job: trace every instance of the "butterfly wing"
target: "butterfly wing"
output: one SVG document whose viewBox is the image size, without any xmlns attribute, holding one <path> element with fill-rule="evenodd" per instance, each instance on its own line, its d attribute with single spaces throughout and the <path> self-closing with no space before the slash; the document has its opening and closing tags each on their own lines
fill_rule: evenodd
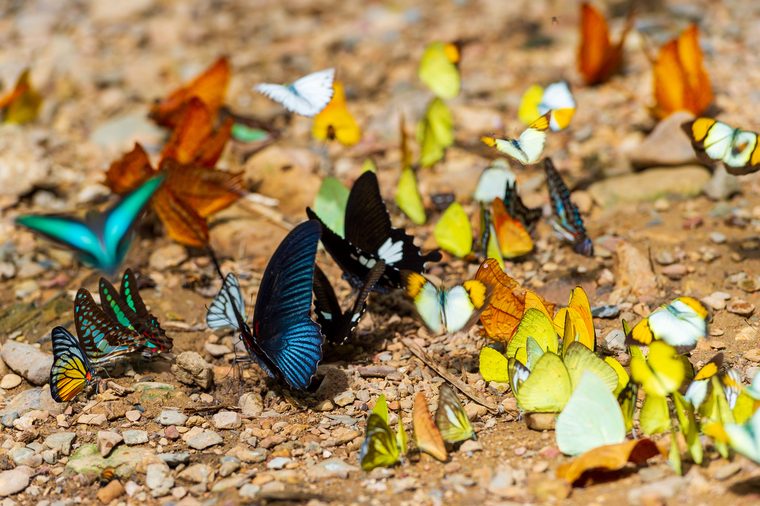
<svg viewBox="0 0 760 506">
<path fill-rule="evenodd" d="M 581 7 L 581 42 L 578 59 L 579 69 L 584 78 L 586 84 L 593 84 L 603 81 L 606 77 L 600 75 L 606 59 L 611 49 L 607 22 L 603 15 L 591 5 L 584 3 Z"/>
<path fill-rule="evenodd" d="M 290 87 L 281 85 L 264 83 L 257 85 L 254 89 L 259 92 L 281 104 L 288 110 L 304 116 L 310 117 L 316 114 L 311 104 L 305 99 L 294 93 Z"/>
<path fill-rule="evenodd" d="M 472 252 L 473 242 L 473 237 L 472 230 L 469 219 L 462 206 L 458 202 L 454 202 L 445 211 L 434 228 L 434 236 L 439 246 L 445 251 L 460 258 L 464 258 Z"/>
<path fill-rule="evenodd" d="M 338 81 L 333 81 L 333 87 L 334 93 L 328 105 L 320 112 L 315 116 L 312 134 L 315 138 L 323 140 L 330 139 L 338 140 L 342 144 L 348 146 L 355 144 L 360 140 L 361 135 L 361 131 L 353 117 L 347 109 L 345 95 L 342 84 Z"/>
<path fill-rule="evenodd" d="M 333 84 L 335 72 L 334 68 L 330 68 L 322 71 L 312 73 L 299 79 L 292 84 L 293 89 L 297 95 L 307 101 L 313 111 L 310 117 L 320 112 L 328 105 L 334 93 Z"/>
<path fill-rule="evenodd" d="M 80 221 L 72 218 L 49 216 L 22 215 L 16 218 L 17 223 L 26 227 L 48 239 L 75 250 L 83 263 L 93 266 L 98 266 L 105 262 L 97 235 L 86 225 Z"/>
<path fill-rule="evenodd" d="M 337 179 L 331 176 L 327 176 L 323 181 L 315 198 L 314 205 L 314 211 L 323 221 L 327 228 L 333 231 L 342 238 L 345 234 L 344 229 L 345 212 L 349 194 L 349 190 Z"/>
<path fill-rule="evenodd" d="M 585 345 L 579 342 L 573 342 L 567 349 L 564 358 L 564 364 L 568 371 L 573 389 L 577 387 L 585 371 L 591 372 L 598 376 L 606 386 L 610 392 L 614 391 L 618 383 L 618 375 L 614 368 L 598 356 Z"/>
<path fill-rule="evenodd" d="M 448 456 L 446 450 L 444 441 L 429 412 L 426 399 L 424 393 L 420 392 L 416 396 L 413 409 L 412 425 L 413 427 L 413 438 L 416 445 L 421 451 L 427 453 L 440 461 L 445 462 Z"/>
<path fill-rule="evenodd" d="M 378 414 L 371 414 L 367 422 L 367 428 L 364 440 L 360 448 L 359 459 L 363 470 L 368 472 L 377 467 L 390 467 L 397 463 L 399 459 L 399 450 L 395 435 L 386 422 Z"/>
<path fill-rule="evenodd" d="M 301 224 L 292 230 L 279 246 L 270 260 L 262 278 L 254 311 L 253 326 L 254 337 L 261 350 L 279 369 L 288 384 L 299 389 L 306 389 L 322 357 L 322 336 L 319 326 L 309 318 L 312 299 L 315 255 L 322 228 L 317 221 L 310 220 Z"/>
<path fill-rule="evenodd" d="M 132 270 L 127 267 L 122 278 L 120 292 L 121 298 L 125 301 L 127 305 L 136 315 L 136 320 L 131 320 L 138 333 L 142 335 L 145 339 L 146 350 L 143 354 L 145 358 L 150 358 L 151 354 L 169 351 L 173 348 L 173 339 L 165 334 L 165 330 L 161 327 L 157 318 L 152 314 L 148 312 L 147 308 L 140 295 L 136 278 Z"/>
<path fill-rule="evenodd" d="M 459 72 L 455 64 L 458 60 L 458 51 L 453 44 L 445 44 L 441 42 L 433 42 L 427 48 L 422 58 L 418 72 L 419 78 L 439 97 L 445 99 L 451 99 L 457 96 L 460 90 L 460 79 Z M 449 54 L 455 54 L 454 61 L 450 58 Z"/>
<path fill-rule="evenodd" d="M 453 444 L 470 439 L 477 440 L 475 432 L 459 399 L 453 389 L 446 384 L 442 384 L 439 390 L 439 401 L 435 416 L 435 424 L 438 428 L 443 439 L 448 443 Z"/>
<path fill-rule="evenodd" d="M 381 259 L 369 272 L 362 287 L 357 295 L 353 305 L 351 309 L 343 314 L 343 320 L 341 330 L 338 336 L 345 342 L 350 338 L 364 313 L 366 310 L 367 298 L 380 279 L 385 269 L 385 262 Z"/>
<path fill-rule="evenodd" d="M 561 235 L 574 244 L 576 252 L 589 256 L 593 256 L 593 245 L 587 236 L 584 224 L 578 208 L 570 199 L 570 192 L 550 159 L 546 157 L 544 165 L 553 213 L 555 220 L 554 227 Z"/>
<path fill-rule="evenodd" d="M 409 271 L 405 271 L 401 274 L 404 277 L 407 294 L 413 299 L 418 313 L 428 328 L 435 333 L 440 332 L 443 325 L 441 300 L 438 289 L 427 279 L 419 273 Z"/>
<path fill-rule="evenodd" d="M 317 322 L 320 326 L 322 332 L 328 340 L 335 342 L 343 342 L 339 338 L 337 330 L 342 326 L 342 321 L 343 314 L 333 288 L 328 279 L 320 268 L 315 265 L 313 286 L 313 290 L 315 297 L 315 309 Z"/>
<path fill-rule="evenodd" d="M 404 168 L 398 183 L 397 191 L 395 199 L 398 206 L 416 225 L 423 225 L 426 221 L 426 215 L 424 207 L 417 185 L 417 181 L 414 172 L 411 168 Z"/>
<path fill-rule="evenodd" d="M 503 201 L 508 213 L 519 221 L 528 233 L 532 234 L 538 221 L 542 215 L 542 208 L 528 208 L 523 202 L 518 192 L 516 182 L 513 180 L 505 185 L 505 188 Z"/>
<path fill-rule="evenodd" d="M 533 243 L 532 239 L 522 223 L 513 217 L 507 210 L 503 201 L 498 197 L 494 199 L 493 208 L 493 223 L 503 257 L 509 259 L 520 257 L 528 253 L 533 250 Z"/>
<path fill-rule="evenodd" d="M 77 341 L 65 328 L 59 326 L 52 329 L 52 339 L 54 360 L 50 375 L 50 394 L 58 402 L 65 402 L 72 399 L 90 383 L 93 377 L 93 371 L 88 359 Z"/>
<path fill-rule="evenodd" d="M 478 280 L 468 280 L 462 285 L 454 287 L 446 292 L 442 309 L 445 325 L 448 333 L 465 332 L 478 320 L 480 314 L 490 301 L 493 291 L 492 287 Z"/>
<path fill-rule="evenodd" d="M 501 383 L 509 383 L 508 360 L 500 352 L 488 346 L 484 346 L 481 350 L 479 356 L 479 370 L 484 380 L 487 382 L 495 381 Z"/>
<path fill-rule="evenodd" d="M 241 327 L 241 323 L 245 323 L 246 319 L 245 310 L 245 304 L 238 280 L 234 273 L 229 273 L 225 278 L 221 289 L 212 302 L 208 309 L 206 316 L 206 322 L 208 327 L 215 330 L 221 329 L 228 330 L 239 330 Z"/>
<path fill-rule="evenodd" d="M 524 411 L 549 412 L 561 412 L 570 397 L 572 390 L 571 381 L 567 369 L 559 356 L 551 352 L 546 352 L 538 361 L 530 372 L 529 376 L 521 385 L 517 385 L 518 389 L 515 395 L 520 406 Z"/>
<path fill-rule="evenodd" d="M 100 278 L 99 287 L 99 291 L 102 309 L 110 318 L 125 327 L 135 330 L 132 322 L 137 322 L 138 318 L 134 311 L 120 295 L 112 284 L 104 278 Z"/>
</svg>

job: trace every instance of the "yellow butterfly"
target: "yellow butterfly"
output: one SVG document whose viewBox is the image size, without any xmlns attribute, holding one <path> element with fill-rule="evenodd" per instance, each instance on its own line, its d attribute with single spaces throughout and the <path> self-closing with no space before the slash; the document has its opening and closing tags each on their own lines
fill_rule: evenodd
<svg viewBox="0 0 760 506">
<path fill-rule="evenodd" d="M 451 99 L 457 96 L 460 90 L 460 78 L 457 66 L 460 59 L 460 52 L 458 46 L 452 43 L 433 42 L 427 47 L 420 64 L 418 75 L 423 82 L 439 97 L 445 99 Z"/>
<path fill-rule="evenodd" d="M 475 432 L 459 399 L 452 388 L 443 383 L 439 390 L 439 401 L 435 416 L 435 423 L 444 441 L 450 444 L 455 444 L 469 439 L 478 440 Z"/>
<path fill-rule="evenodd" d="M 633 355 L 630 366 L 631 374 L 634 381 L 641 384 L 648 397 L 653 396 L 664 398 L 669 394 L 679 389 L 686 376 L 686 371 L 683 361 L 677 354 L 675 348 L 669 345 L 664 341 L 653 341 L 649 346 L 649 354 L 646 360 Z"/>
<path fill-rule="evenodd" d="M 574 114 L 576 105 L 573 97 L 566 82 L 562 81 L 550 85 L 545 89 L 538 85 L 533 85 L 523 94 L 519 108 L 518 117 L 524 124 L 529 125 L 540 116 L 550 112 L 550 128 L 554 131 L 562 130 L 568 126 Z"/>
<path fill-rule="evenodd" d="M 685 353 L 695 348 L 698 341 L 706 336 L 707 327 L 706 323 L 709 313 L 706 307 L 699 301 L 691 297 L 680 297 L 656 311 L 636 325 L 626 338 L 626 344 L 641 345 L 648 345 L 655 340 L 661 340 L 677 349 L 678 353 Z"/>
<path fill-rule="evenodd" d="M 582 287 L 578 286 L 572 291 L 568 307 L 560 309 L 557 313 L 553 322 L 558 334 L 564 335 L 563 348 L 566 349 L 573 341 L 577 340 L 584 344 L 593 351 L 595 350 L 596 338 L 594 325 L 589 302 L 586 294 Z M 571 330 L 565 330 L 568 323 L 573 326 Z"/>
<path fill-rule="evenodd" d="M 505 267 L 504 260 L 502 255 L 496 230 L 494 226 L 490 211 L 481 202 L 480 207 L 481 216 L 480 231 L 480 247 L 486 259 L 495 259 L 502 271 Z"/>
<path fill-rule="evenodd" d="M 381 395 L 378 399 L 374 409 L 367 422 L 367 428 L 364 441 L 361 446 L 359 457 L 362 469 L 368 472 L 377 467 L 391 467 L 400 461 L 400 454 L 407 452 L 407 438 L 403 424 L 399 419 L 399 433 L 395 434 L 389 427 L 388 410 L 385 396 Z"/>
<path fill-rule="evenodd" d="M 338 81 L 333 81 L 333 87 L 334 93 L 328 105 L 314 117 L 313 136 L 318 139 L 323 140 L 329 139 L 332 140 L 337 140 L 342 144 L 348 146 L 355 144 L 361 139 L 361 130 L 352 116 L 347 109 L 345 95 L 342 83 Z"/>
<path fill-rule="evenodd" d="M 528 127 L 517 139 L 498 139 L 491 137 L 481 137 L 481 141 L 487 145 L 493 147 L 515 159 L 525 165 L 532 164 L 539 160 L 542 153 L 546 137 L 546 131 L 549 129 L 551 121 L 551 111 L 532 122 Z"/>
<path fill-rule="evenodd" d="M 402 114 L 400 117 L 400 130 L 402 165 L 402 173 L 398 183 L 395 200 L 400 209 L 417 225 L 423 225 L 426 221 L 426 216 L 424 206 L 418 189 L 416 176 L 411 166 L 411 153 L 409 152 L 406 135 L 404 117 Z"/>
<path fill-rule="evenodd" d="M 10 93 L 0 98 L 0 117 L 4 123 L 24 123 L 34 120 L 37 116 L 42 100 L 42 95 L 32 87 L 29 81 L 29 69 L 25 69 L 18 78 L 14 88 Z"/>
<path fill-rule="evenodd" d="M 697 155 L 704 164 L 711 165 L 717 161 L 722 161 L 730 174 L 739 175 L 751 173 L 760 169 L 760 149 L 758 149 L 758 134 L 738 128 L 734 128 L 711 118 L 701 117 L 683 124 L 682 128 L 690 139 Z"/>
<path fill-rule="evenodd" d="M 433 165 L 443 158 L 445 149 L 453 144 L 454 140 L 453 133 L 453 118 L 451 112 L 446 104 L 439 98 L 435 98 L 430 104 L 423 117 L 417 126 L 417 133 L 416 137 L 421 146 L 420 163 L 421 167 L 428 167 Z"/>
<path fill-rule="evenodd" d="M 441 249 L 459 258 L 464 258 L 472 253 L 473 243 L 473 235 L 469 218 L 460 204 L 455 202 L 448 207 L 439 220 L 434 229 L 434 237 Z"/>
</svg>

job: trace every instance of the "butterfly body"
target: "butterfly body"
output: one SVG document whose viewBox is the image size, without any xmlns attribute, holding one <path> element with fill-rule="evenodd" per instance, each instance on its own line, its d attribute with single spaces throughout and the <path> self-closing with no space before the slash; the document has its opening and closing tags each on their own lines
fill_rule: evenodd
<svg viewBox="0 0 760 506">
<path fill-rule="evenodd" d="M 84 264 L 104 271 L 111 274 L 118 268 L 127 252 L 131 242 L 132 231 L 139 217 L 147 206 L 150 199 L 164 180 L 164 176 L 160 175 L 150 179 L 103 213 L 90 213 L 84 221 L 64 216 L 42 216 L 26 215 L 18 217 L 16 221 L 45 237 L 74 250 Z"/>
<path fill-rule="evenodd" d="M 80 392 L 92 383 L 95 378 L 93 368 L 86 354 L 76 339 L 64 327 L 55 327 L 51 332 L 52 339 L 54 360 L 50 375 L 50 388 L 51 396 L 58 402 L 65 402 L 71 400 Z"/>
<path fill-rule="evenodd" d="M 441 258 L 440 252 L 434 251 L 423 256 L 414 242 L 414 238 L 401 229 L 392 227 L 389 213 L 381 196 L 376 174 L 370 170 L 359 177 L 352 188 L 346 206 L 344 225 L 345 238 L 341 237 L 324 224 L 312 209 L 306 208 L 308 217 L 319 221 L 322 226 L 322 242 L 325 248 L 344 272 L 344 277 L 354 289 L 360 289 L 370 270 L 382 259 L 385 263 L 385 269 L 380 279 L 375 286 L 374 291 L 387 292 L 390 288 L 402 288 L 401 269 L 406 269 L 416 272 L 422 272 L 427 261 L 438 262 Z"/>
<path fill-rule="evenodd" d="M 314 260 L 321 231 L 320 223 L 311 219 L 294 228 L 282 242 L 272 256 L 262 277 L 256 302 L 251 327 L 245 322 L 244 303 L 238 281 L 234 274 L 228 274 L 219 293 L 210 306 L 207 315 L 207 323 L 211 329 L 236 328 L 249 354 L 269 376 L 281 379 L 294 388 L 302 390 L 307 389 L 322 357 L 322 334 L 319 326 L 309 316 L 311 306 L 314 272 Z"/>
<path fill-rule="evenodd" d="M 515 159 L 525 166 L 537 162 L 542 153 L 546 137 L 546 132 L 551 126 L 551 111 L 533 121 L 528 127 L 518 138 L 512 139 L 499 139 L 491 137 L 482 137 L 481 141 L 487 145 L 493 147 Z"/>
<path fill-rule="evenodd" d="M 587 235 L 583 221 L 577 206 L 570 200 L 570 192 L 549 157 L 545 161 L 545 170 L 554 219 L 553 225 L 557 233 L 573 244 L 574 251 L 585 256 L 593 256 L 593 243 Z"/>
<path fill-rule="evenodd" d="M 288 110 L 304 116 L 311 117 L 322 111 L 328 104 L 334 93 L 333 84 L 335 69 L 329 69 L 313 73 L 297 80 L 291 84 L 282 85 L 270 84 L 260 84 L 254 87 L 255 90 L 280 103 Z"/>
</svg>

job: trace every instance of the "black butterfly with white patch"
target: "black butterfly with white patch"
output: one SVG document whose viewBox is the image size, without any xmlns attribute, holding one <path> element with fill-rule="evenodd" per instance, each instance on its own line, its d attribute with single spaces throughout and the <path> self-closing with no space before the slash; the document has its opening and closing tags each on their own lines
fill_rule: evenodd
<svg viewBox="0 0 760 506">
<path fill-rule="evenodd" d="M 306 209 L 309 218 L 319 220 L 322 225 L 322 244 L 343 271 L 343 276 L 355 290 L 361 290 L 369 272 L 380 260 L 384 260 L 386 265 L 382 275 L 374 287 L 375 291 L 386 293 L 392 288 L 403 288 L 400 269 L 423 273 L 425 262 L 439 262 L 443 256 L 436 250 L 423 255 L 414 243 L 414 237 L 408 235 L 404 229 L 393 228 L 388 211 L 381 196 L 376 174 L 369 170 L 359 177 L 350 192 L 345 211 L 345 238 L 341 237 L 326 226 L 311 208 Z"/>
<path fill-rule="evenodd" d="M 315 274 L 313 286 L 317 322 L 321 327 L 322 333 L 328 340 L 338 344 L 345 344 L 351 337 L 366 309 L 367 298 L 385 270 L 385 261 L 379 260 L 370 271 L 357 295 L 352 307 L 344 312 L 341 308 L 333 288 L 326 276 L 319 267 L 315 265 Z"/>
</svg>

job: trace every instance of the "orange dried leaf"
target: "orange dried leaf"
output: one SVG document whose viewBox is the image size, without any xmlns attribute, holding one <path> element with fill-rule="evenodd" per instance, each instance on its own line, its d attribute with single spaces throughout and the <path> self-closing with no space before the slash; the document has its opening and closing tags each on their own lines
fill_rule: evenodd
<svg viewBox="0 0 760 506">
<path fill-rule="evenodd" d="M 187 104 L 181 119 L 177 126 L 173 131 L 170 139 L 164 148 L 161 156 L 162 160 L 173 159 L 180 163 L 185 164 L 193 162 L 209 140 L 213 132 L 212 119 L 208 109 L 200 99 L 192 97 Z"/>
<path fill-rule="evenodd" d="M 607 80 L 619 67 L 622 59 L 623 47 L 627 34 L 633 26 L 632 11 L 629 11 L 625 27 L 618 43 L 612 47 L 610 40 L 607 22 L 603 15 L 591 5 L 584 3 L 581 7 L 581 42 L 578 59 L 579 69 L 587 85 L 597 84 Z"/>
<path fill-rule="evenodd" d="M 135 148 L 120 159 L 113 162 L 107 171 L 105 185 L 109 187 L 114 193 L 121 195 L 133 190 L 153 175 L 155 171 L 150 164 L 148 156 L 140 144 L 136 143 Z"/>
<path fill-rule="evenodd" d="M 181 200 L 177 198 L 168 190 L 163 189 L 154 194 L 151 205 L 166 228 L 167 234 L 176 241 L 187 246 L 198 247 L 204 247 L 209 243 L 208 227 L 205 219 L 200 217 L 195 211 L 184 204 Z"/>
<path fill-rule="evenodd" d="M 221 57 L 210 67 L 189 84 L 173 92 L 165 99 L 159 102 L 152 107 L 149 115 L 157 124 L 173 129 L 178 125 L 183 114 L 183 109 L 192 97 L 197 97 L 205 104 L 212 117 L 216 116 L 218 110 L 223 102 L 230 75 L 230 67 L 227 58 Z"/>
<path fill-rule="evenodd" d="M 195 159 L 195 164 L 206 167 L 214 167 L 221 156 L 227 143 L 230 138 L 234 121 L 231 117 L 228 117 L 214 134 L 204 143 L 200 152 Z"/>
<path fill-rule="evenodd" d="M 245 193 L 242 173 L 234 173 L 197 166 L 190 166 L 180 165 L 172 160 L 167 160 L 161 169 L 169 173 L 164 185 L 175 197 L 192 209 L 201 217 L 205 218 L 218 211 L 227 207 Z"/>
<path fill-rule="evenodd" d="M 661 453 L 656 444 L 648 439 L 628 440 L 621 444 L 602 446 L 589 451 L 570 461 L 560 464 L 556 471 L 556 476 L 574 484 L 583 476 L 596 471 L 612 471 L 621 469 L 629 463 L 641 464 Z"/>
<path fill-rule="evenodd" d="M 676 39 L 670 41 L 663 46 L 657 59 L 654 64 L 654 91 L 656 104 L 652 111 L 655 116 L 661 119 L 679 110 L 687 110 L 698 116 L 702 114 L 712 102 L 713 98 L 709 76 L 703 67 L 703 56 L 698 40 L 698 29 L 696 25 L 691 25 Z"/>
</svg>

